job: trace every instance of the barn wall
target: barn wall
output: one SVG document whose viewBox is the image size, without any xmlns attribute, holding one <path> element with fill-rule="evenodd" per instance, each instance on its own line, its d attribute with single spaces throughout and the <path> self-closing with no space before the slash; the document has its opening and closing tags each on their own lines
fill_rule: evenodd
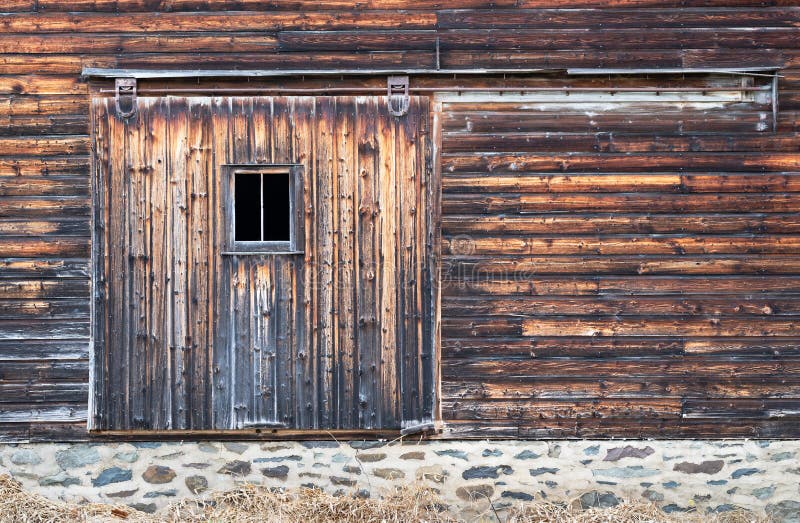
<svg viewBox="0 0 800 523">
<path fill-rule="evenodd" d="M 564 0 L 553 10 L 553 2 L 500 0 L 490 5 L 472 0 L 364 2 L 352 7 L 336 0 L 278 2 L 194 0 L 10 0 L 0 7 L 0 236 L 2 267 L 0 274 L 0 431 L 1 438 L 84 438 L 89 370 L 89 103 L 89 85 L 79 77 L 82 66 L 182 69 L 187 67 L 228 68 L 337 68 L 434 67 L 438 61 L 434 46 L 439 38 L 441 67 L 508 66 L 553 68 L 574 67 L 735 67 L 781 65 L 779 127 L 785 144 L 793 143 L 800 100 L 800 54 L 797 47 L 800 12 L 793 1 L 719 0 L 660 1 L 646 0 Z M 765 353 L 760 363 L 777 373 L 790 372 L 793 359 L 789 354 L 775 360 Z M 728 153 L 733 163 L 741 151 L 761 150 L 773 142 L 757 140 Z"/>
</svg>

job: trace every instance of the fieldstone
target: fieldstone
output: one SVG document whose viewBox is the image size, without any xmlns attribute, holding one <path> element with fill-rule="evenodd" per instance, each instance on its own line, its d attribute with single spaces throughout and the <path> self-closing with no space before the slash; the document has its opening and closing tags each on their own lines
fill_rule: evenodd
<svg viewBox="0 0 800 523">
<path fill-rule="evenodd" d="M 757 488 L 752 491 L 753 496 L 760 500 L 765 500 L 771 498 L 776 490 L 776 486 L 767 486 L 763 487 Z"/>
<path fill-rule="evenodd" d="M 447 474 L 441 465 L 433 465 L 420 467 L 416 471 L 416 480 L 427 480 L 436 483 L 443 483 Z"/>
<path fill-rule="evenodd" d="M 137 448 L 153 449 L 161 447 L 161 443 L 157 442 L 136 442 L 131 444 Z"/>
<path fill-rule="evenodd" d="M 378 462 L 386 458 L 387 455 L 384 453 L 369 453 L 367 454 L 358 454 L 357 457 L 359 461 L 366 463 Z"/>
<path fill-rule="evenodd" d="M 128 463 L 132 463 L 137 461 L 139 457 L 138 452 L 134 451 L 127 452 L 119 452 L 114 455 L 114 458 Z"/>
<path fill-rule="evenodd" d="M 248 461 L 233 460 L 233 461 L 228 462 L 220 468 L 217 472 L 223 474 L 245 476 L 251 472 L 251 463 Z"/>
<path fill-rule="evenodd" d="M 203 476 L 197 475 L 193 475 L 185 478 L 184 482 L 189 491 L 194 494 L 198 494 L 207 490 L 208 488 L 208 483 L 207 479 Z"/>
<path fill-rule="evenodd" d="M 364 450 L 384 447 L 387 443 L 384 441 L 368 441 L 363 440 L 359 441 L 351 441 L 349 444 L 351 448 L 359 450 Z"/>
<path fill-rule="evenodd" d="M 55 456 L 57 464 L 64 470 L 83 467 L 87 465 L 94 464 L 100 461 L 100 456 L 94 447 L 86 445 L 76 445 L 67 449 L 56 451 Z"/>
<path fill-rule="evenodd" d="M 361 467 L 357 465 L 347 465 L 343 467 L 343 471 L 352 474 L 360 474 L 361 472 Z"/>
<path fill-rule="evenodd" d="M 678 505 L 673 503 L 662 507 L 663 511 L 668 514 L 677 513 L 682 513 L 690 511 L 690 508 L 686 507 L 682 507 Z"/>
<path fill-rule="evenodd" d="M 359 489 L 356 493 L 356 497 L 363 499 L 369 499 L 371 495 L 371 493 L 366 489 Z"/>
<path fill-rule="evenodd" d="M 80 485 L 81 481 L 77 478 L 67 475 L 66 472 L 60 472 L 60 473 L 53 475 L 40 478 L 38 482 L 40 486 L 52 486 L 59 485 L 64 487 L 68 487 L 72 485 Z"/>
<path fill-rule="evenodd" d="M 541 457 L 541 455 L 533 452 L 529 450 L 523 450 L 523 451 L 519 453 L 514 456 L 515 459 L 524 460 L 537 459 Z"/>
<path fill-rule="evenodd" d="M 660 470 L 645 468 L 641 466 L 631 466 L 629 467 L 621 467 L 605 469 L 597 469 L 592 471 L 593 475 L 598 476 L 604 476 L 616 478 L 634 478 L 654 476 L 660 474 Z"/>
<path fill-rule="evenodd" d="M 425 453 L 421 451 L 414 451 L 412 452 L 407 452 L 401 455 L 399 459 L 408 460 L 425 460 Z"/>
<path fill-rule="evenodd" d="M 791 459 L 794 457 L 794 452 L 780 452 L 770 457 L 771 461 L 777 462 L 786 460 Z"/>
<path fill-rule="evenodd" d="M 727 480 L 721 479 L 719 480 L 710 480 L 706 483 L 709 485 L 715 486 L 719 486 L 727 484 Z"/>
<path fill-rule="evenodd" d="M 128 505 L 130 507 L 141 512 L 152 514 L 156 512 L 157 508 L 155 503 L 133 503 Z"/>
<path fill-rule="evenodd" d="M 260 445 L 260 449 L 269 452 L 276 452 L 281 450 L 285 450 L 293 448 L 292 444 L 284 443 L 265 443 Z"/>
<path fill-rule="evenodd" d="M 539 468 L 529 469 L 530 476 L 537 476 L 545 474 L 556 474 L 560 470 L 557 468 L 541 467 Z"/>
<path fill-rule="evenodd" d="M 298 455 L 289 455 L 287 456 L 269 457 L 261 458 L 257 458 L 252 461 L 255 463 L 275 462 L 294 461 L 298 461 L 296 462 L 302 461 L 302 457 Z"/>
<path fill-rule="evenodd" d="M 668 481 L 661 484 L 665 488 L 672 489 L 677 488 L 681 484 L 674 481 Z"/>
<path fill-rule="evenodd" d="M 582 509 L 586 510 L 590 508 L 612 508 L 620 503 L 619 499 L 611 492 L 590 491 L 580 496 L 579 501 Z"/>
<path fill-rule="evenodd" d="M 534 496 L 523 492 L 513 491 L 504 491 L 500 494 L 502 498 L 508 498 L 516 500 L 525 501 L 532 501 L 534 498 Z"/>
<path fill-rule="evenodd" d="M 162 491 L 154 491 L 146 493 L 143 497 L 149 499 L 161 497 L 174 497 L 178 494 L 176 489 L 169 489 Z"/>
<path fill-rule="evenodd" d="M 730 504 L 721 504 L 714 508 L 711 512 L 718 513 L 730 512 L 737 509 L 738 507 L 734 505 Z"/>
<path fill-rule="evenodd" d="M 346 486 L 351 487 L 356 485 L 357 481 L 349 478 L 334 476 L 330 476 L 330 480 L 333 485 L 340 486 Z"/>
<path fill-rule="evenodd" d="M 705 494 L 703 495 L 699 494 L 695 494 L 692 498 L 695 503 L 703 503 L 707 502 L 711 500 L 711 494 Z"/>
<path fill-rule="evenodd" d="M 304 441 L 299 443 L 304 447 L 309 449 L 322 448 L 337 448 L 340 446 L 338 442 L 334 441 Z"/>
<path fill-rule="evenodd" d="M 598 455 L 600 450 L 600 446 L 598 445 L 593 445 L 584 449 L 583 452 L 585 455 L 590 456 Z"/>
<path fill-rule="evenodd" d="M 513 473 L 513 469 L 507 465 L 500 466 L 477 466 L 469 468 L 462 473 L 462 478 L 466 480 L 473 479 L 489 479 L 487 478 L 497 479 L 501 472 L 506 475 L 509 475 Z"/>
<path fill-rule="evenodd" d="M 546 480 L 545 483 L 546 486 L 550 488 L 554 488 L 558 486 L 558 483 L 554 481 L 550 480 Z"/>
<path fill-rule="evenodd" d="M 198 448 L 201 452 L 208 453 L 218 453 L 219 451 L 218 447 L 211 443 L 203 442 L 198 444 Z"/>
<path fill-rule="evenodd" d="M 483 458 L 484 457 L 499 457 L 503 455 L 502 451 L 498 449 L 484 449 L 482 453 Z"/>
<path fill-rule="evenodd" d="M 317 479 L 321 478 L 322 476 L 321 474 L 310 472 L 300 472 L 298 477 L 309 477 Z"/>
<path fill-rule="evenodd" d="M 462 451 L 451 449 L 445 449 L 447 450 L 435 451 L 438 456 L 445 456 L 463 460 L 468 462 L 468 458 L 466 453 Z"/>
<path fill-rule="evenodd" d="M 332 464 L 333 463 L 346 463 L 352 460 L 353 459 L 352 457 L 342 453 L 335 453 L 331 459 Z"/>
<path fill-rule="evenodd" d="M 774 504 L 768 504 L 766 507 L 766 514 L 776 523 L 800 523 L 800 502 L 793 500 L 784 500 Z"/>
<path fill-rule="evenodd" d="M 456 489 L 456 495 L 461 499 L 465 501 L 483 501 L 488 500 L 494 495 L 494 486 L 487 484 L 464 486 Z"/>
<path fill-rule="evenodd" d="M 128 469 L 124 469 L 117 467 L 112 467 L 102 471 L 97 478 L 92 479 L 92 486 L 99 487 L 114 483 L 127 481 L 132 479 L 132 471 Z"/>
<path fill-rule="evenodd" d="M 196 462 L 194 463 L 188 463 L 183 465 L 183 467 L 187 468 L 198 469 L 204 469 L 209 467 L 211 465 L 208 463 L 202 463 Z"/>
<path fill-rule="evenodd" d="M 376 468 L 371 472 L 376 476 L 383 479 L 387 480 L 391 480 L 400 479 L 405 477 L 405 473 L 401 470 L 394 468 Z"/>
<path fill-rule="evenodd" d="M 548 457 L 553 458 L 557 458 L 560 456 L 561 452 L 561 446 L 557 444 L 551 444 L 549 445 L 548 446 Z"/>
<path fill-rule="evenodd" d="M 731 479 L 738 479 L 742 477 L 752 475 L 761 472 L 759 469 L 753 468 L 741 468 L 734 471 L 731 475 Z"/>
<path fill-rule="evenodd" d="M 639 448 L 627 445 L 623 447 L 616 447 L 608 450 L 604 461 L 618 461 L 624 458 L 633 458 L 642 459 L 652 455 L 655 451 L 650 447 Z"/>
<path fill-rule="evenodd" d="M 261 471 L 262 475 L 266 477 L 279 479 L 283 480 L 287 479 L 289 471 L 289 467 L 285 465 L 279 465 L 281 466 L 262 468 Z"/>
<path fill-rule="evenodd" d="M 241 455 L 250 447 L 246 444 L 238 442 L 226 442 L 222 445 L 229 451 Z"/>
<path fill-rule="evenodd" d="M 120 491 L 106 494 L 107 497 L 112 498 L 126 498 L 131 496 L 135 494 L 139 489 L 137 488 L 135 488 L 137 489 Z"/>
<path fill-rule="evenodd" d="M 700 473 L 707 474 L 714 474 L 720 472 L 724 466 L 724 460 L 711 460 L 709 461 L 704 461 L 698 464 L 687 462 L 676 463 L 672 470 L 688 474 L 696 474 Z"/>
<path fill-rule="evenodd" d="M 147 482 L 153 484 L 162 484 L 171 482 L 176 476 L 175 471 L 169 467 L 157 465 L 150 465 L 141 476 Z"/>
<path fill-rule="evenodd" d="M 36 453 L 31 450 L 27 449 L 19 449 L 11 455 L 10 460 L 13 464 L 18 465 L 36 465 L 42 462 L 41 457 Z"/>
<path fill-rule="evenodd" d="M 648 489 L 643 492 L 642 497 L 652 502 L 660 502 L 664 500 L 664 495 L 657 491 Z"/>
</svg>

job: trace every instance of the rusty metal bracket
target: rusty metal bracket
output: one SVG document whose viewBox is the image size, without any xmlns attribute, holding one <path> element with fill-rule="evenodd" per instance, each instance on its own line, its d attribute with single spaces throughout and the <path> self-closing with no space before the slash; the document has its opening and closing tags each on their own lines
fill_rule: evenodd
<svg viewBox="0 0 800 523">
<path fill-rule="evenodd" d="M 387 80 L 387 98 L 389 113 L 394 116 L 402 116 L 408 113 L 410 105 L 409 88 L 409 76 L 389 76 Z"/>
<path fill-rule="evenodd" d="M 115 81 L 115 100 L 117 116 L 124 119 L 129 118 L 135 114 L 137 105 L 137 80 L 134 78 L 117 78 Z"/>
</svg>

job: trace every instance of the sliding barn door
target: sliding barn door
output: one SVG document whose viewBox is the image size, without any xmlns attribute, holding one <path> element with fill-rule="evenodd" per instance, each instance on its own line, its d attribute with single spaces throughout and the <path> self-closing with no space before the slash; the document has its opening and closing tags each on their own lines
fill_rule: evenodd
<svg viewBox="0 0 800 523">
<path fill-rule="evenodd" d="M 138 99 L 136 113 L 128 119 L 117 117 L 113 99 L 97 98 L 93 104 L 95 128 L 94 355 L 93 428 L 98 430 L 239 429 L 393 429 L 431 419 L 433 399 L 433 319 L 430 205 L 435 188 L 429 184 L 428 99 L 413 97 L 408 115 L 391 117 L 383 97 L 147 97 Z M 235 203 L 223 191 L 227 171 L 233 167 L 262 168 L 286 165 L 302 174 L 293 206 L 304 229 L 302 241 L 292 252 L 238 252 L 229 249 L 226 207 Z"/>
</svg>

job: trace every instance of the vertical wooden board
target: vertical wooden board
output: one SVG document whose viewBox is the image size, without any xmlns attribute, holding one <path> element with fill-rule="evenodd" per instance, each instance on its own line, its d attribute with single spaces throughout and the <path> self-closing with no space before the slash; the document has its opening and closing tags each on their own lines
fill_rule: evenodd
<svg viewBox="0 0 800 523">
<path fill-rule="evenodd" d="M 426 97 L 419 98 L 421 116 L 418 147 L 419 177 L 418 181 L 420 202 L 417 208 L 419 257 L 418 268 L 421 301 L 420 316 L 418 320 L 421 345 L 419 367 L 421 375 L 420 381 L 422 389 L 420 393 L 422 415 L 423 419 L 432 421 L 439 418 L 435 413 L 436 389 L 439 384 L 437 370 L 439 340 L 438 333 L 439 317 L 438 293 L 440 286 L 436 249 L 438 244 L 437 233 L 441 222 L 439 214 L 440 206 L 439 198 L 440 186 L 436 169 L 434 164 L 435 154 L 433 148 L 436 141 L 436 127 L 435 116 L 430 106 L 430 99 Z"/>
<path fill-rule="evenodd" d="M 127 240 L 130 246 L 130 264 L 131 272 L 127 275 L 129 290 L 128 294 L 130 302 L 126 305 L 130 313 L 127 343 L 130 350 L 128 371 L 129 375 L 129 406 L 128 423 L 131 428 L 146 428 L 146 408 L 144 401 L 144 394 L 147 387 L 146 378 L 146 367 L 148 355 L 148 328 L 147 299 L 149 284 L 149 244 L 148 185 L 151 168 L 149 164 L 149 111 L 141 110 L 128 121 L 128 146 L 125 152 L 130 171 L 129 191 L 130 197 L 130 205 L 127 211 L 129 218 L 129 234 Z"/>
<path fill-rule="evenodd" d="M 302 271 L 302 260 L 296 256 L 282 257 L 276 267 L 276 281 L 280 282 L 277 291 L 279 322 L 277 333 L 277 343 L 274 360 L 275 420 L 284 423 L 288 426 L 294 426 L 296 418 L 297 385 L 295 377 L 297 359 L 304 348 L 297 344 L 303 339 L 302 334 L 297 332 L 299 324 L 292 315 L 298 307 L 302 312 L 302 302 L 297 299 L 298 279 L 293 277 L 293 270 Z M 269 105 L 263 109 L 269 112 L 265 118 L 271 129 L 271 162 L 281 164 L 296 163 L 295 158 L 291 111 L 293 106 L 287 97 L 271 97 Z M 304 209 L 303 201 L 294 204 Z M 292 287 L 286 288 L 287 283 Z M 284 311 L 285 306 L 290 308 Z"/>
<path fill-rule="evenodd" d="M 213 293 L 212 302 L 218 304 L 213 313 L 214 323 L 217 327 L 214 331 L 212 355 L 212 426 L 217 429 L 225 429 L 234 428 L 233 412 L 233 332 L 232 302 L 234 294 L 231 289 L 230 276 L 233 272 L 231 258 L 215 254 L 212 261 L 219 266 L 219 270 L 213 270 L 209 282 Z M 212 101 L 212 158 L 214 169 L 209 185 L 209 199 L 212 211 L 216 217 L 224 216 L 225 205 L 230 205 L 229 201 L 223 201 L 222 183 L 230 183 L 222 171 L 221 165 L 230 162 L 232 138 L 229 120 L 232 103 L 230 98 L 214 97 Z M 216 219 L 210 223 L 210 238 L 209 244 L 213 253 L 221 252 L 225 233 L 223 220 Z"/>
<path fill-rule="evenodd" d="M 92 99 L 93 125 L 93 142 L 94 164 L 92 184 L 93 217 L 92 240 L 92 256 L 93 301 L 92 305 L 93 325 L 93 352 L 92 371 L 90 376 L 92 393 L 89 429 L 110 429 L 109 409 L 107 404 L 109 383 L 107 342 L 108 338 L 108 325 L 107 303 L 108 291 L 107 276 L 109 272 L 108 264 L 107 233 L 108 218 L 107 213 L 109 208 L 107 184 L 111 159 L 109 99 Z"/>
<path fill-rule="evenodd" d="M 113 339 L 114 343 L 110 344 L 108 352 L 109 401 L 108 408 L 110 426 L 128 428 L 125 408 L 128 365 L 127 325 L 125 321 L 126 314 L 125 299 L 127 264 L 127 246 L 125 240 L 125 225 L 128 213 L 127 192 L 127 167 L 125 159 L 126 142 L 126 124 L 113 113 L 110 128 L 111 152 L 108 183 L 110 220 L 108 229 L 109 267 L 107 274 L 109 288 L 108 309 L 109 340 Z"/>
<path fill-rule="evenodd" d="M 430 285 L 427 314 L 429 330 L 429 334 L 426 338 L 429 348 L 428 357 L 423 359 L 423 374 L 432 381 L 425 389 L 426 404 L 431 410 L 431 418 L 441 420 L 441 410 L 440 406 L 441 390 L 441 305 L 442 284 L 441 239 L 442 206 L 441 193 L 441 155 L 440 146 L 442 139 L 442 119 L 441 102 L 435 102 L 430 110 L 431 118 L 430 138 L 426 146 L 427 203 L 425 214 L 428 221 L 426 235 L 426 249 L 428 256 L 428 276 L 427 280 Z"/>
<path fill-rule="evenodd" d="M 294 363 L 295 371 L 295 427 L 309 429 L 319 427 L 319 410 L 317 396 L 315 334 L 312 330 L 314 315 L 314 290 L 316 283 L 316 263 L 315 246 L 316 231 L 314 226 L 316 177 L 313 141 L 315 112 L 314 97 L 297 97 L 286 101 L 290 108 L 291 160 L 302 165 L 304 176 L 303 192 L 304 224 L 305 232 L 303 246 L 302 285 L 300 290 L 302 298 L 297 307 L 297 323 L 300 327 L 296 329 L 298 353 Z M 275 112 L 276 124 L 284 119 L 276 105 Z"/>
<path fill-rule="evenodd" d="M 418 368 L 421 337 L 418 331 L 421 305 L 420 301 L 421 279 L 419 272 L 420 264 L 420 244 L 425 238 L 420 234 L 417 208 L 421 204 L 419 186 L 420 170 L 418 148 L 420 117 L 418 98 L 414 96 L 411 100 L 408 113 L 397 120 L 397 149 L 402 152 L 397 155 L 398 189 L 399 202 L 397 215 L 398 219 L 398 306 L 397 310 L 400 396 L 402 407 L 402 421 L 417 425 L 421 419 L 419 408 L 420 382 L 420 373 Z"/>
<path fill-rule="evenodd" d="M 397 156 L 397 134 L 398 120 L 389 114 L 387 101 L 381 98 L 378 103 L 379 110 L 378 125 L 378 162 L 379 170 L 376 179 L 376 204 L 378 211 L 378 234 L 376 263 L 379 289 L 378 320 L 380 343 L 380 351 L 376 400 L 380 406 L 377 423 L 380 428 L 398 427 L 399 423 L 398 368 L 398 331 L 402 320 L 398 315 L 398 239 L 398 196 L 399 186 Z"/>
<path fill-rule="evenodd" d="M 251 101 L 252 110 L 251 115 L 252 154 L 251 161 L 255 163 L 270 163 L 274 162 L 273 158 L 272 113 L 272 97 L 253 97 Z"/>
<path fill-rule="evenodd" d="M 337 257 L 334 261 L 338 283 L 336 287 L 338 294 L 336 301 L 338 316 L 337 328 L 338 362 L 336 369 L 337 377 L 337 408 L 338 426 L 342 428 L 351 428 L 357 426 L 358 416 L 357 386 L 355 357 L 357 323 L 356 319 L 355 258 L 355 213 L 354 209 L 357 165 L 355 137 L 355 123 L 356 105 L 354 97 L 338 97 L 337 108 L 335 139 L 337 170 L 337 189 L 334 196 L 338 206 L 337 237 Z"/>
<path fill-rule="evenodd" d="M 334 300 L 335 288 L 333 265 L 335 248 L 334 241 L 334 227 L 335 205 L 333 200 L 335 172 L 333 135 L 335 127 L 336 111 L 336 100 L 331 97 L 318 97 L 315 136 L 315 175 L 316 185 L 315 218 L 317 262 L 315 270 L 318 280 L 316 291 L 316 314 L 313 327 L 317 334 L 318 373 L 319 385 L 321 389 L 320 400 L 321 428 L 331 428 L 335 427 L 335 416 L 336 408 L 334 391 L 336 387 L 334 370 L 336 363 L 336 341 L 334 333 L 333 320 L 336 313 Z"/>
<path fill-rule="evenodd" d="M 187 322 L 190 336 L 188 340 L 190 368 L 187 379 L 189 417 L 188 424 L 190 428 L 203 428 L 209 426 L 208 413 L 210 406 L 209 363 L 212 334 L 210 307 L 210 286 L 208 281 L 212 257 L 216 255 L 210 247 L 210 229 L 217 216 L 210 212 L 209 187 L 213 173 L 211 112 L 208 99 L 191 98 L 188 103 L 189 123 L 187 175 L 189 182 L 188 208 L 187 293 L 189 306 Z"/>
<path fill-rule="evenodd" d="M 378 213 L 376 185 L 380 169 L 378 163 L 378 140 L 377 133 L 378 107 L 376 98 L 371 97 L 358 97 L 356 104 L 356 131 L 355 136 L 358 149 L 358 219 L 356 223 L 356 258 L 358 262 L 357 280 L 355 286 L 358 292 L 357 317 L 358 323 L 357 340 L 357 349 L 359 381 L 359 428 L 369 429 L 378 427 L 378 411 L 380 407 L 377 400 L 379 390 L 380 340 L 377 322 L 378 316 L 377 259 L 379 252 L 376 242 L 377 236 L 376 217 Z"/>
<path fill-rule="evenodd" d="M 189 113 L 186 99 L 182 97 L 172 97 L 170 103 L 169 133 L 170 139 L 170 154 L 169 170 L 171 231 L 169 235 L 169 251 L 171 258 L 170 292 L 171 310 L 170 322 L 172 332 L 170 346 L 172 374 L 170 378 L 172 390 L 171 427 L 175 429 L 188 429 L 188 399 L 187 376 L 191 372 L 190 365 L 191 336 L 188 321 L 189 302 L 187 289 L 188 279 L 187 267 L 189 242 L 187 213 L 189 205 L 188 196 L 190 189 L 190 181 L 187 175 L 189 153 L 188 144 Z"/>
</svg>

